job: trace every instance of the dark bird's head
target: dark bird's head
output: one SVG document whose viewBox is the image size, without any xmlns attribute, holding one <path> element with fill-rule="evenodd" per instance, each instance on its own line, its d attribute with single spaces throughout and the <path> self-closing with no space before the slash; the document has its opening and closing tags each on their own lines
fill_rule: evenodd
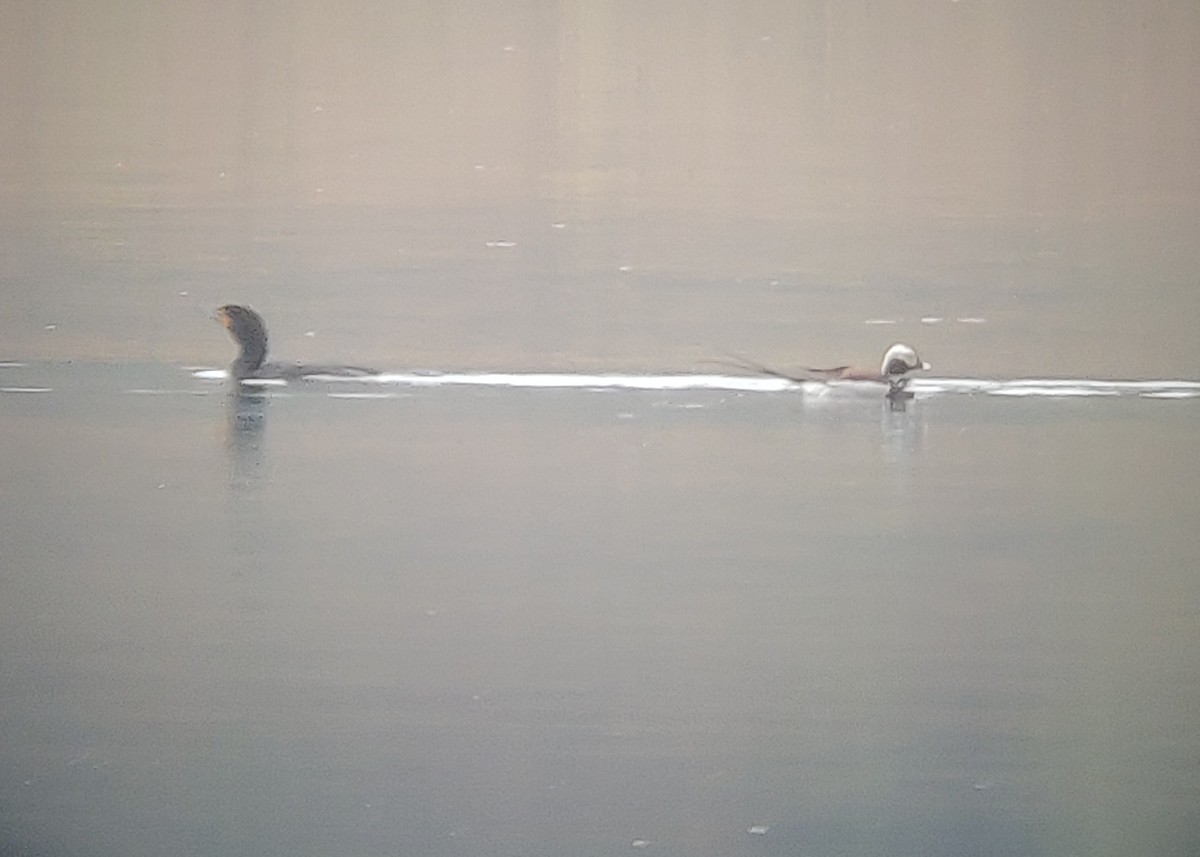
<svg viewBox="0 0 1200 857">
<path fill-rule="evenodd" d="M 227 304 L 216 309 L 215 317 L 228 331 L 240 348 L 239 355 L 231 365 L 230 372 L 233 377 L 239 379 L 252 376 L 262 365 L 266 357 L 268 341 L 266 326 L 262 318 L 251 308 L 239 305 Z"/>
</svg>

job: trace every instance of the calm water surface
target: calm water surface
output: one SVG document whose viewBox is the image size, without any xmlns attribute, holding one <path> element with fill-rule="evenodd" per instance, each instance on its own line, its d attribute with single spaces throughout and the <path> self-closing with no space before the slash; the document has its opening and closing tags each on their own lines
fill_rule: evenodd
<svg viewBox="0 0 1200 857">
<path fill-rule="evenodd" d="M 932 394 L 893 412 L 874 399 L 813 400 L 795 392 L 529 390 L 308 384 L 240 398 L 175 366 L 38 364 L 2 369 L 4 385 L 51 389 L 0 395 L 4 455 L 3 760 L 0 793 L 8 840 L 38 854 L 617 854 L 640 848 L 664 854 L 1190 854 L 1197 843 L 1196 630 L 1200 612 L 1200 540 L 1193 525 L 1200 489 L 1185 462 L 1200 424 L 1197 400 L 1021 398 Z M 394 398 L 342 398 L 357 391 Z"/>
<path fill-rule="evenodd" d="M 1196 380 L 1200 373 L 1200 5 L 1191 0 L 1066 2 L 555 2 L 103 4 L 48 0 L 0 5 L 0 362 L 0 417 L 0 855 L 429 855 L 848 855 L 1193 855 L 1200 852 L 1200 489 L 1194 465 L 1200 406 L 1194 387 L 1125 388 L 1087 397 L 990 382 L 1015 378 Z M 401 383 L 301 384 L 241 397 L 192 369 L 226 365 L 234 350 L 210 313 L 230 301 L 264 312 L 278 359 L 356 363 L 394 372 L 706 373 L 727 353 L 786 368 L 874 360 L 893 340 L 912 342 L 939 375 L 979 380 L 974 392 L 928 384 L 902 412 L 872 399 L 764 389 L 572 389 Z"/>
</svg>

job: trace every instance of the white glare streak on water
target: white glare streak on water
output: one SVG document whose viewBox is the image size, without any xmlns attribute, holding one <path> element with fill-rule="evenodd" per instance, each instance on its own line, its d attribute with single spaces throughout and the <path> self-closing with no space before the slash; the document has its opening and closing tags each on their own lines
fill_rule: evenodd
<svg viewBox="0 0 1200 857">
<path fill-rule="evenodd" d="M 476 373 L 384 373 L 375 376 L 353 377 L 314 375 L 309 379 L 323 383 L 373 384 L 413 387 L 470 386 L 511 388 L 576 389 L 595 390 L 616 389 L 662 391 L 715 390 L 756 393 L 798 392 L 806 396 L 826 398 L 879 398 L 884 392 L 883 385 L 870 382 L 844 381 L 795 381 L 784 378 L 709 374 L 666 374 L 660 375 L 616 374 L 480 372 Z M 907 390 L 919 398 L 942 394 L 979 394 L 1018 397 L 1075 397 L 1136 395 L 1155 398 L 1187 398 L 1200 396 L 1200 381 L 1164 379 L 1160 380 L 1030 379 L 999 380 L 964 378 L 911 378 Z M 225 370 L 207 369 L 193 372 L 194 377 L 205 380 L 219 380 L 227 377 Z M 284 386 L 288 383 L 281 379 L 249 379 L 241 383 L 254 386 Z"/>
</svg>

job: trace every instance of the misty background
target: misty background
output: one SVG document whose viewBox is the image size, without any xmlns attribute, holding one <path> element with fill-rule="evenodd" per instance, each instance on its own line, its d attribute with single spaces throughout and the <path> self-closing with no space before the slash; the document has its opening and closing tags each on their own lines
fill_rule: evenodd
<svg viewBox="0 0 1200 857">
<path fill-rule="evenodd" d="M 229 354 L 200 311 L 228 301 L 251 303 L 269 318 L 281 354 L 370 361 L 385 367 L 686 370 L 726 349 L 784 362 L 873 358 L 891 338 L 912 338 L 943 373 L 1187 376 L 1195 375 L 1200 165 L 1200 8 L 1189 2 L 963 2 L 890 4 L 609 2 L 437 3 L 6 3 L 0 13 L 2 253 L 6 349 L 17 356 L 225 363 Z M 987 318 L 988 326 L 918 325 L 919 318 Z M 873 318 L 900 320 L 895 330 L 862 326 Z"/>
</svg>

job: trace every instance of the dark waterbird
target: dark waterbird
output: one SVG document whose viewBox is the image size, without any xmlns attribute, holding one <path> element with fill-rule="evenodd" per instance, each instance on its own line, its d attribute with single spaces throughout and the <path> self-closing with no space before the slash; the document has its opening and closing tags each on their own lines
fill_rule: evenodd
<svg viewBox="0 0 1200 857">
<path fill-rule="evenodd" d="M 258 313 L 246 306 L 227 304 L 216 309 L 215 317 L 228 331 L 239 347 L 239 354 L 230 366 L 230 376 L 236 380 L 276 378 L 291 379 L 322 375 L 345 377 L 360 377 L 378 374 L 376 370 L 355 366 L 268 362 L 266 358 L 268 350 L 268 336 L 265 323 Z"/>
</svg>

